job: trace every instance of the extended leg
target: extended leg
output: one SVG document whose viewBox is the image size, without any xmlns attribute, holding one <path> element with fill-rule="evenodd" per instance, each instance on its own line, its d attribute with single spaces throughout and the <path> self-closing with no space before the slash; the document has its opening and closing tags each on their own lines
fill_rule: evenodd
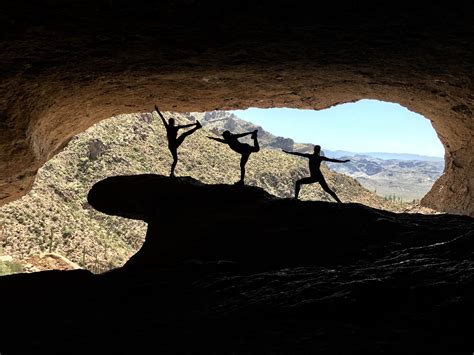
<svg viewBox="0 0 474 355">
<path fill-rule="evenodd" d="M 249 158 L 250 154 L 249 153 L 245 153 L 241 155 L 240 165 L 241 173 L 241 177 L 239 182 L 237 183 L 241 184 L 244 184 L 245 172 L 245 166 Z"/>
<path fill-rule="evenodd" d="M 331 190 L 327 184 L 323 176 L 319 180 L 319 182 L 324 191 L 325 191 L 331 195 L 338 203 L 342 203 L 340 199 L 337 196 L 334 191 Z"/>
<path fill-rule="evenodd" d="M 177 148 L 182 144 L 185 138 L 193 133 L 200 128 L 201 128 L 201 125 L 198 125 L 192 129 L 183 133 L 177 138 L 176 142 Z"/>
<path fill-rule="evenodd" d="M 296 181 L 295 186 L 295 199 L 298 199 L 299 194 L 300 190 L 302 184 L 310 184 L 316 182 L 315 180 L 310 177 L 306 177 L 308 178 L 303 178 L 299 180 Z"/>
<path fill-rule="evenodd" d="M 174 171 L 177 164 L 178 159 L 177 150 L 173 149 L 171 152 L 173 159 L 173 164 L 172 162 L 170 177 L 174 177 Z"/>
<path fill-rule="evenodd" d="M 256 134 L 252 134 L 252 137 L 254 142 L 254 146 L 252 148 L 252 152 L 259 152 L 260 149 L 258 141 L 257 136 Z"/>
</svg>

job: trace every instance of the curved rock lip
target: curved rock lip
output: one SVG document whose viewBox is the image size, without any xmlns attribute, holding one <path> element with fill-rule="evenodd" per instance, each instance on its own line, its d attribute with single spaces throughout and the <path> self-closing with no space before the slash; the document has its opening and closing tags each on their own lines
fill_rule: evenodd
<svg viewBox="0 0 474 355">
<path fill-rule="evenodd" d="M 171 178 L 151 174 L 147 175 L 110 177 L 94 185 L 88 196 L 89 203 L 99 211 L 109 214 L 146 221 L 149 225 L 144 246 L 125 264 L 125 269 L 153 269 L 195 260 L 218 262 L 224 260 L 238 264 L 242 272 L 252 272 L 287 267 L 323 265 L 368 260 L 406 248 L 449 242 L 469 232 L 473 226 L 473 218 L 448 215 L 430 216 L 394 213 L 370 208 L 360 204 L 344 204 L 276 198 L 258 187 L 227 185 L 207 185 L 189 177 Z"/>
<path fill-rule="evenodd" d="M 194 209 L 199 213 L 201 208 L 214 208 L 219 209 L 220 206 L 231 206 L 275 199 L 275 196 L 271 195 L 261 188 L 252 186 L 245 186 L 218 184 L 212 185 L 203 183 L 190 177 L 169 178 L 164 176 L 151 174 L 116 176 L 107 178 L 93 185 L 87 196 L 88 203 L 97 210 L 107 214 L 152 222 L 154 216 L 161 214 L 166 215 L 173 213 L 185 215 Z"/>
</svg>

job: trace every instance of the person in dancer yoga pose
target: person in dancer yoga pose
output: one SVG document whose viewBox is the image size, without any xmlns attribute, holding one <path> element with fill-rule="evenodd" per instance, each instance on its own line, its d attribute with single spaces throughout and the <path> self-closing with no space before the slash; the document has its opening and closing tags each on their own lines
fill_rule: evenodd
<svg viewBox="0 0 474 355">
<path fill-rule="evenodd" d="M 253 131 L 239 134 L 233 134 L 227 130 L 222 133 L 223 139 L 208 136 L 208 138 L 212 139 L 218 142 L 226 144 L 233 150 L 241 155 L 240 166 L 241 171 L 240 180 L 235 184 L 243 185 L 245 176 L 245 166 L 249 158 L 251 153 L 258 152 L 260 149 L 257 137 L 258 130 Z M 241 142 L 237 139 L 249 135 L 250 135 L 254 142 L 254 146 Z"/>
</svg>

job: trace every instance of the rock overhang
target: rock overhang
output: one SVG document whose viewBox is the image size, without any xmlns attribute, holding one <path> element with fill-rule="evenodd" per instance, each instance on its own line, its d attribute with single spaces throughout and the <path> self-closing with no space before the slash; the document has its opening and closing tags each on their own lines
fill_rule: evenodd
<svg viewBox="0 0 474 355">
<path fill-rule="evenodd" d="M 36 170 L 63 147 L 71 137 L 102 119 L 121 113 L 151 111 L 155 102 L 161 109 L 184 112 L 255 107 L 287 107 L 317 109 L 365 98 L 396 102 L 429 118 L 445 148 L 445 172 L 422 202 L 426 205 L 447 212 L 473 215 L 472 192 L 474 188 L 473 165 L 474 148 L 472 143 L 474 102 L 472 41 L 474 26 L 469 18 L 473 5 L 453 6 L 420 2 L 409 6 L 351 2 L 296 8 L 290 1 L 244 3 L 233 1 L 218 5 L 205 2 L 147 2 L 107 1 L 100 2 L 50 1 L 41 5 L 19 2 L 5 6 L 0 59 L 3 70 L 1 75 L 0 126 L 0 203 L 11 201 L 26 193 L 32 184 Z"/>
</svg>

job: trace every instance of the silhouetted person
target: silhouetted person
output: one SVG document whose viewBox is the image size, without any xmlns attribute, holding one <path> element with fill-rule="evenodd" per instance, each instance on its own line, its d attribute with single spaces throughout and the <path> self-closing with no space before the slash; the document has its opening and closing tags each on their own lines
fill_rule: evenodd
<svg viewBox="0 0 474 355">
<path fill-rule="evenodd" d="M 295 199 L 298 199 L 300 188 L 302 184 L 309 184 L 318 182 L 324 191 L 330 194 L 337 202 L 341 203 L 340 199 L 337 196 L 329 187 L 326 182 L 324 177 L 321 172 L 320 167 L 322 161 L 327 161 L 331 162 L 342 163 L 348 162 L 351 160 L 341 160 L 328 158 L 320 155 L 321 148 L 319 145 L 315 145 L 313 154 L 309 154 L 293 152 L 290 152 L 283 150 L 286 153 L 290 154 L 304 157 L 309 159 L 309 163 L 310 177 L 300 179 L 296 181 L 295 190 Z"/>
<path fill-rule="evenodd" d="M 245 166 L 249 158 L 250 154 L 254 152 L 258 152 L 260 149 L 257 138 L 257 134 L 258 130 L 253 130 L 255 131 L 239 134 L 233 134 L 227 130 L 222 133 L 223 139 L 212 137 L 207 137 L 219 142 L 227 144 L 230 148 L 241 155 L 240 166 L 241 171 L 241 175 L 240 180 L 235 184 L 244 184 L 245 170 Z M 238 138 L 250 135 L 254 142 L 254 146 L 238 141 Z"/>
<path fill-rule="evenodd" d="M 166 129 L 168 142 L 168 147 L 172 155 L 173 159 L 170 176 L 174 178 L 174 171 L 177 164 L 178 158 L 177 149 L 183 142 L 185 138 L 193 133 L 197 130 L 202 127 L 199 121 L 196 120 L 196 123 L 190 124 L 185 125 L 175 126 L 175 122 L 174 118 L 170 118 L 167 122 L 157 107 L 155 105 L 155 109 L 158 113 Z M 177 138 L 178 130 L 190 127 L 195 125 L 195 128 L 183 133 Z"/>
</svg>

